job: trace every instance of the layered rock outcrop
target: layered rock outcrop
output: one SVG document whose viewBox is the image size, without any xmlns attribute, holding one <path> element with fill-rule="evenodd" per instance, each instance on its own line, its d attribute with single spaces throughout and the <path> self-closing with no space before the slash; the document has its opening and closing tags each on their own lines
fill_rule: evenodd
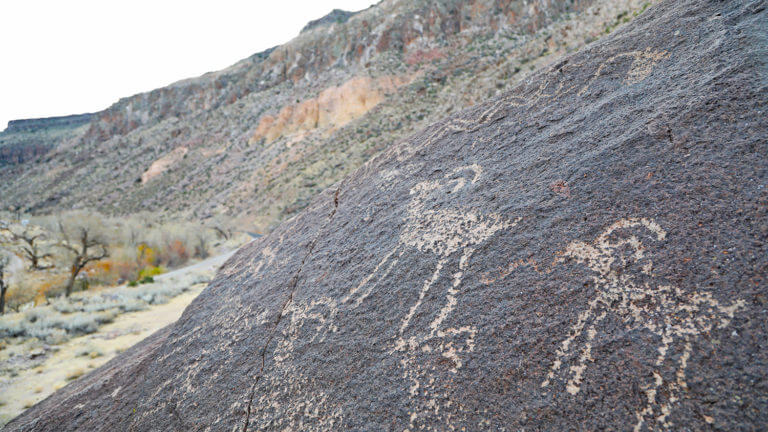
<svg viewBox="0 0 768 432">
<path fill-rule="evenodd" d="M 81 126 L 89 123 L 93 115 L 90 113 L 83 114 L 54 117 L 15 120 L 9 121 L 5 132 L 34 132 L 46 129 L 57 128 L 71 128 Z"/>
<path fill-rule="evenodd" d="M 397 88 L 410 82 L 409 77 L 385 76 L 374 79 L 364 76 L 351 79 L 338 87 L 332 87 L 324 90 L 315 98 L 308 99 L 299 103 L 283 107 L 276 116 L 266 115 L 261 118 L 250 142 L 262 139 L 271 142 L 280 137 L 292 134 L 341 127 L 362 116 L 376 106 L 389 94 L 393 93 Z"/>
<path fill-rule="evenodd" d="M 91 113 L 67 116 L 16 120 L 10 121 L 6 129 L 0 132 L 0 167 L 4 168 L 2 172 L 16 171 L 18 166 L 35 160 L 45 155 L 58 145 L 65 143 L 71 140 L 75 140 L 83 135 L 92 117 Z M 14 182 L 13 175 L 8 175 L 5 180 L 10 183 Z"/>
<path fill-rule="evenodd" d="M 303 212 L 239 251 L 176 322 L 82 379 L 72 383 L 11 422 L 6 430 L 599 430 L 759 430 L 768 422 L 768 329 L 767 320 L 768 228 L 766 84 L 766 2 L 714 1 L 668 1 L 652 8 L 626 28 L 538 73 L 508 93 L 435 124 L 383 152 L 317 198 Z"/>
<path fill-rule="evenodd" d="M 149 169 L 142 174 L 141 179 L 141 183 L 146 183 L 156 176 L 160 175 L 177 163 L 187 154 L 189 148 L 183 147 L 179 147 L 158 159 L 150 165 Z"/>
</svg>

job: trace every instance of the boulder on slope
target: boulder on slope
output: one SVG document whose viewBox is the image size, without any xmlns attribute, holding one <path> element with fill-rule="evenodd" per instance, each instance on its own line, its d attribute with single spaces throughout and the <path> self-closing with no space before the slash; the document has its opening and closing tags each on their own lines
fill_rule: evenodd
<svg viewBox="0 0 768 432">
<path fill-rule="evenodd" d="M 305 211 L 239 251 L 177 322 L 35 406 L 7 425 L 7 430 L 562 430 L 762 429 L 768 422 L 768 249 L 767 51 L 765 1 L 667 1 L 654 7 L 622 30 L 537 74 L 510 93 L 442 121 L 377 156 L 336 186 L 318 196 Z"/>
</svg>

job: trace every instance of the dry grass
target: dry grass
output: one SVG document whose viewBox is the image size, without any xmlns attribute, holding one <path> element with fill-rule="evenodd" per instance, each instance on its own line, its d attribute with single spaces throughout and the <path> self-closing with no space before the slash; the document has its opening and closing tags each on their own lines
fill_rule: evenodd
<svg viewBox="0 0 768 432">
<path fill-rule="evenodd" d="M 50 300 L 48 305 L 34 307 L 23 312 L 7 314 L 0 317 L 0 338 L 13 338 L 30 339 L 35 338 L 49 344 L 59 344 L 75 336 L 94 333 L 101 326 L 111 322 L 120 314 L 145 310 L 150 306 L 167 303 L 171 299 L 188 290 L 194 284 L 208 282 L 208 277 L 200 277 L 187 283 L 163 283 L 159 282 L 140 285 L 134 288 L 124 287 L 88 293 L 77 293 L 69 298 L 62 297 Z"/>
<path fill-rule="evenodd" d="M 6 404 L 0 407 L 0 427 L 22 412 L 26 401 L 39 401 L 81 376 L 103 365 L 113 357 L 157 330 L 176 320 L 221 264 L 230 254 L 217 257 L 208 262 L 172 274 L 159 276 L 156 282 L 132 288 L 124 286 L 76 293 L 69 299 L 52 299 L 51 304 L 0 317 L 0 327 L 5 328 L 21 327 L 23 332 L 30 327 L 57 324 L 66 335 L 63 343 L 53 346 L 35 338 L 18 337 L 5 339 L 5 348 L 0 351 L 0 363 L 11 358 L 26 359 L 24 363 L 15 363 L 7 369 L 0 370 L 0 397 Z M 78 335 L 66 330 L 79 328 L 77 324 L 68 322 L 73 317 L 90 317 L 115 310 L 119 312 L 112 323 L 98 324 L 95 333 Z M 140 305 L 134 312 L 125 313 L 120 310 L 120 305 Z M 42 351 L 42 355 L 32 358 L 29 354 Z"/>
<path fill-rule="evenodd" d="M 67 381 L 71 381 L 75 380 L 79 378 L 85 374 L 85 370 L 79 368 L 70 372 L 66 375 L 66 379 Z"/>
</svg>

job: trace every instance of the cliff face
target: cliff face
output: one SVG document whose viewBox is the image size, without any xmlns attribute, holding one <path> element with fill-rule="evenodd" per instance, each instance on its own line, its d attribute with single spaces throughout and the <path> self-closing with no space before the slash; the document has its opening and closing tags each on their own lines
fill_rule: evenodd
<svg viewBox="0 0 768 432">
<path fill-rule="evenodd" d="M 259 229 L 267 229 L 306 206 L 310 198 L 395 141 L 456 110 L 473 105 L 514 86 L 535 69 L 612 30 L 648 5 L 641 0 L 529 1 L 470 0 L 410 1 L 385 1 L 344 19 L 331 19 L 310 27 L 289 43 L 255 55 L 221 71 L 121 100 L 107 110 L 96 114 L 74 137 L 49 139 L 33 160 L 0 172 L 1 204 L 41 212 L 73 207 L 93 207 L 112 213 L 128 213 L 140 210 L 165 211 L 199 217 L 222 212 L 249 217 Z M 183 158 L 176 158 L 180 147 L 188 150 Z M 158 175 L 144 176 L 150 170 Z"/>
<path fill-rule="evenodd" d="M 265 115 L 260 118 L 255 133 L 248 142 L 264 139 L 269 143 L 281 137 L 320 130 L 337 129 L 362 116 L 384 100 L 387 95 L 395 92 L 397 88 L 410 82 L 408 77 L 390 76 L 383 76 L 376 79 L 372 79 L 368 77 L 357 77 L 350 80 L 337 87 L 332 87 L 321 91 L 317 97 L 283 107 L 277 115 Z"/>
<path fill-rule="evenodd" d="M 397 1 L 389 0 L 345 20 L 311 28 L 286 45 L 277 47 L 269 52 L 258 54 L 223 71 L 207 75 L 198 79 L 182 81 L 171 86 L 122 100 L 98 116 L 99 120 L 92 125 L 89 136 L 102 138 L 115 134 L 124 134 L 139 126 L 155 123 L 171 116 L 187 115 L 192 112 L 209 110 L 233 103 L 249 94 L 271 88 L 287 81 L 309 83 L 316 80 L 326 81 L 329 69 L 343 67 L 344 72 L 351 75 L 374 66 L 365 63 L 385 61 L 378 58 L 383 52 L 401 56 L 426 47 L 465 44 L 479 37 L 487 37 L 505 29 L 531 34 L 565 12 L 577 12 L 590 5 L 591 1 L 562 2 L 542 1 L 533 2 L 484 0 L 430 2 L 426 1 Z"/>
<path fill-rule="evenodd" d="M 453 115 L 388 148 L 312 201 L 304 211 L 238 252 L 177 322 L 85 377 L 70 384 L 7 425 L 8 430 L 623 430 L 758 430 L 768 423 L 768 328 L 766 312 L 768 262 L 767 117 L 765 29 L 768 17 L 765 1 L 665 1 L 608 38 L 554 64 L 502 95 Z"/>
<path fill-rule="evenodd" d="M 89 123 L 93 114 L 89 113 L 82 114 L 56 117 L 30 119 L 14 120 L 9 122 L 8 126 L 4 132 L 8 133 L 21 132 L 34 132 L 47 129 L 66 128 L 74 128 Z"/>
<path fill-rule="evenodd" d="M 9 122 L 7 128 L 0 133 L 0 167 L 6 169 L 10 166 L 29 163 L 45 155 L 58 144 L 82 136 L 93 115 L 89 113 L 84 114 L 45 118 L 14 120 Z"/>
</svg>

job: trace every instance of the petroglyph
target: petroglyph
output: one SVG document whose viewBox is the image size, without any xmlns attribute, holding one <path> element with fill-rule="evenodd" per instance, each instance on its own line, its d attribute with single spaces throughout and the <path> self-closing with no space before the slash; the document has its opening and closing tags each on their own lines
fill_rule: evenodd
<svg viewBox="0 0 768 432">
<path fill-rule="evenodd" d="M 387 154 L 397 153 L 397 161 L 404 161 L 420 149 L 431 145 L 451 134 L 478 130 L 491 123 L 505 117 L 502 113 L 512 107 L 528 107 L 540 101 L 556 99 L 575 92 L 579 96 L 583 96 L 595 82 L 599 78 L 606 75 L 607 68 L 612 64 L 624 59 L 632 59 L 625 77 L 622 82 L 626 85 L 636 84 L 648 78 L 657 64 L 662 60 L 669 57 L 669 52 L 662 50 L 655 50 L 649 47 L 644 50 L 629 51 L 617 54 L 600 63 L 593 75 L 579 90 L 579 84 L 571 84 L 572 80 L 564 71 L 583 68 L 581 63 L 566 65 L 560 64 L 552 66 L 540 79 L 541 83 L 532 94 L 523 96 L 510 92 L 495 101 L 481 111 L 473 112 L 468 118 L 454 117 L 427 130 L 421 144 L 415 146 L 411 143 L 406 143 L 396 149 L 390 150 Z"/>
<path fill-rule="evenodd" d="M 523 260 L 516 260 L 503 268 L 499 268 L 496 272 L 488 272 L 481 275 L 480 279 L 481 283 L 488 285 L 505 278 L 520 267 L 529 266 L 533 268 L 538 273 L 542 273 L 537 262 L 531 258 Z"/>
<path fill-rule="evenodd" d="M 583 96 L 594 82 L 602 75 L 604 70 L 611 64 L 622 58 L 630 58 L 633 60 L 629 70 L 624 81 L 625 84 L 629 85 L 638 83 L 646 79 L 650 74 L 657 63 L 669 56 L 668 51 L 656 51 L 650 48 L 643 51 L 633 51 L 617 54 L 604 61 L 598 68 L 593 76 L 579 92 L 579 96 Z"/>
<path fill-rule="evenodd" d="M 563 70 L 567 69 L 571 70 L 581 68 L 583 64 L 564 65 L 560 64 L 551 67 L 543 76 L 539 85 L 533 93 L 524 97 L 511 92 L 496 101 L 479 113 L 476 118 L 468 119 L 456 118 L 444 124 L 433 132 L 426 140 L 428 144 L 449 134 L 478 129 L 485 125 L 503 117 L 502 112 L 510 107 L 523 107 L 530 106 L 542 100 L 557 99 L 576 90 L 579 85 L 571 84 Z M 666 52 L 647 48 L 643 51 L 633 51 L 621 53 L 613 56 L 600 64 L 592 77 L 578 92 L 578 96 L 583 96 L 599 77 L 603 75 L 606 68 L 620 59 L 631 58 L 632 62 L 623 83 L 627 85 L 639 83 L 648 77 L 659 62 L 670 55 Z"/>
<path fill-rule="evenodd" d="M 668 419 L 674 404 L 680 397 L 680 391 L 687 388 L 685 376 L 688 361 L 693 348 L 692 343 L 697 337 L 714 329 L 728 326 L 737 310 L 746 304 L 740 299 L 727 306 L 723 305 L 709 293 L 704 291 L 687 292 L 676 286 L 647 282 L 653 279 L 653 264 L 640 237 L 630 231 L 644 230 L 655 241 L 665 241 L 666 233 L 657 223 L 645 218 L 621 219 L 609 227 L 591 243 L 572 242 L 556 262 L 561 262 L 569 258 L 587 266 L 593 273 L 592 279 L 597 290 L 596 296 L 580 314 L 556 352 L 556 358 L 540 387 L 548 387 L 567 360 L 568 354 L 576 349 L 577 340 L 582 340 L 579 357 L 567 370 L 566 390 L 571 396 L 579 393 L 588 364 L 593 361 L 592 345 L 599 331 L 600 324 L 609 314 L 618 317 L 626 326 L 627 330 L 645 330 L 659 337 L 653 374 L 654 380 L 643 388 L 646 398 L 646 405 L 635 413 L 637 421 L 634 430 L 639 431 L 646 422 L 649 429 L 671 427 Z M 680 342 L 683 351 L 676 362 L 674 380 L 664 379 L 662 371 L 674 342 Z M 629 267 L 638 268 L 636 273 L 624 271 Z M 665 395 L 664 400 L 659 400 L 658 395 Z"/>
<path fill-rule="evenodd" d="M 397 246 L 385 255 L 371 273 L 367 276 L 342 299 L 342 303 L 350 303 L 358 306 L 371 294 L 374 278 L 383 278 L 387 276 L 403 254 L 410 249 L 437 256 L 438 260 L 430 277 L 423 282 L 417 298 L 402 321 L 394 345 L 394 351 L 402 354 L 401 364 L 404 376 L 411 384 L 409 392 L 417 407 L 412 413 L 410 419 L 410 428 L 414 429 L 418 420 L 428 415 L 438 417 L 449 414 L 441 413 L 441 408 L 451 404 L 445 389 L 435 382 L 434 366 L 417 361 L 418 354 L 426 352 L 436 352 L 451 372 L 457 373 L 464 363 L 464 355 L 474 350 L 477 329 L 470 325 L 447 327 L 444 323 L 457 306 L 457 300 L 463 277 L 468 268 L 470 259 L 476 247 L 498 232 L 515 226 L 521 220 L 509 221 L 497 214 L 484 214 L 472 209 L 459 207 L 435 209 L 434 203 L 443 201 L 446 195 L 455 194 L 478 181 L 482 174 L 482 168 L 475 164 L 455 169 L 441 179 L 419 182 L 410 191 L 411 199 L 408 204 L 405 225 L 400 234 Z M 417 328 L 412 323 L 419 310 L 425 309 L 424 300 L 430 290 L 440 278 L 443 270 L 457 259 L 459 265 L 451 275 L 451 283 L 437 309 L 421 313 L 433 313 L 434 317 L 425 328 Z"/>
<path fill-rule="evenodd" d="M 312 373 L 304 371 L 296 366 L 296 355 L 300 352 L 297 345 L 316 344 L 325 342 L 328 335 L 337 331 L 336 318 L 338 312 L 337 301 L 328 297 L 322 297 L 293 302 L 287 306 L 283 314 L 288 323 L 277 342 L 272 358 L 274 362 L 269 371 L 260 378 L 263 382 L 259 385 L 266 390 L 253 403 L 253 414 L 262 419 L 270 419 L 259 425 L 259 429 L 274 428 L 280 430 L 303 430 L 307 429 L 330 430 L 337 428 L 341 419 L 341 408 L 328 401 L 327 395 L 316 390 L 320 387 Z"/>
<path fill-rule="evenodd" d="M 338 309 L 336 300 L 328 297 L 319 297 L 321 298 L 291 304 L 285 314 L 290 316 L 290 323 L 275 351 L 274 358 L 277 363 L 284 363 L 291 359 L 296 341 L 300 339 L 305 343 L 323 342 L 327 334 L 338 331 L 335 321 Z"/>
</svg>

